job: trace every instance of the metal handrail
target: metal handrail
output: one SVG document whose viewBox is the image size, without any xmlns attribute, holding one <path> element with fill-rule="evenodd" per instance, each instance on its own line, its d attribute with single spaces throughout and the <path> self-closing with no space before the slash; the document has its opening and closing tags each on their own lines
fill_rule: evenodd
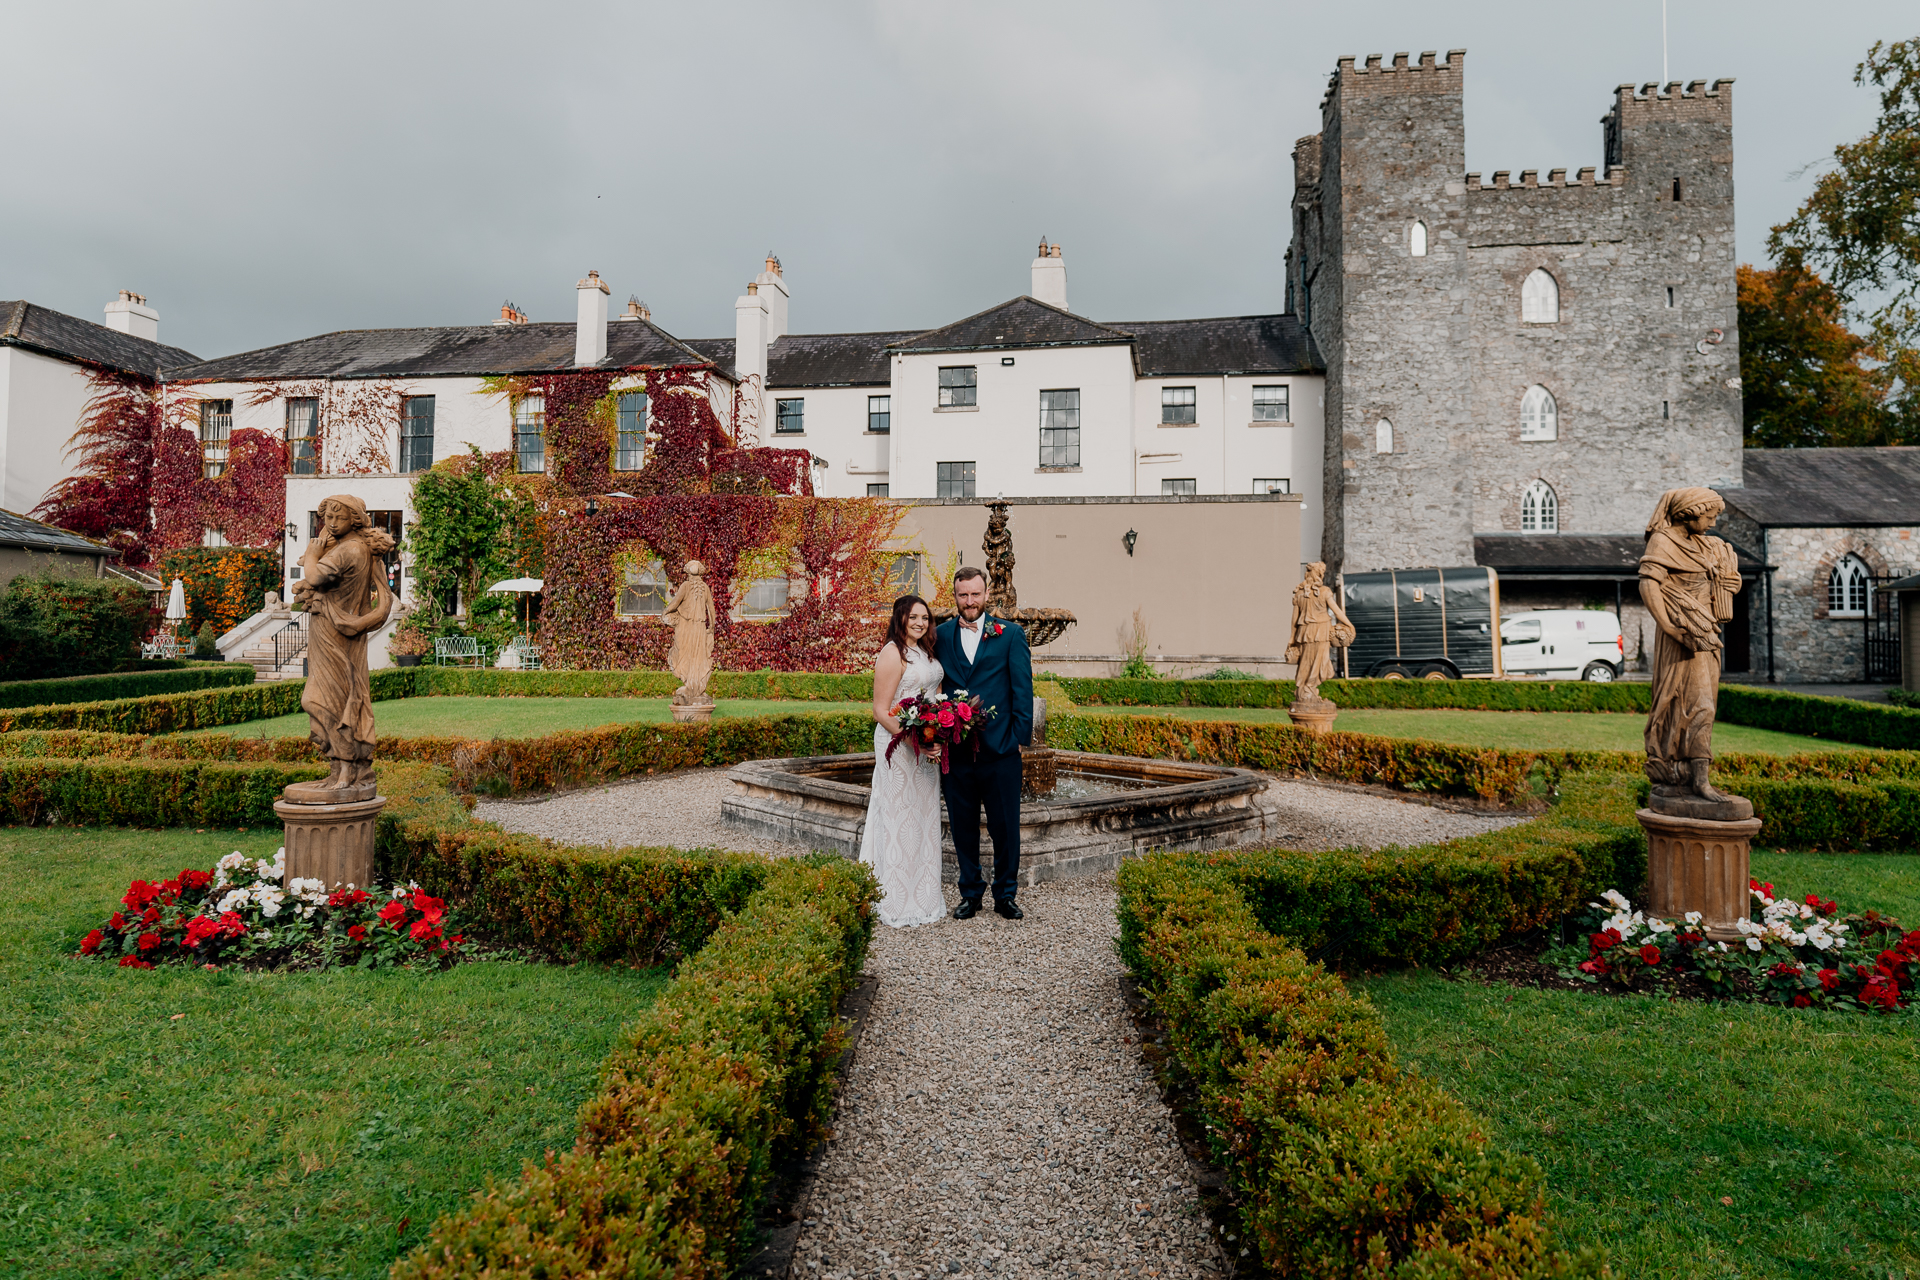
<svg viewBox="0 0 1920 1280">
<path fill-rule="evenodd" d="M 307 614 L 296 614 L 289 623 L 274 635 L 275 670 L 281 669 L 308 647 Z"/>
</svg>

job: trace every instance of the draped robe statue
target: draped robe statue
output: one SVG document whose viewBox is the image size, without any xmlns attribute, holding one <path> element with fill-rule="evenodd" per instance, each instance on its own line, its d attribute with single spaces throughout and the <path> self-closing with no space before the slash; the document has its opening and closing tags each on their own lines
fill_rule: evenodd
<svg viewBox="0 0 1920 1280">
<path fill-rule="evenodd" d="M 1292 638 L 1286 656 L 1297 665 L 1297 700 L 1301 702 L 1320 702 L 1319 687 L 1322 681 L 1335 675 L 1330 652 L 1336 644 L 1349 645 L 1354 637 L 1354 628 L 1331 589 L 1324 586 L 1325 563 L 1315 562 L 1307 567 L 1306 575 L 1293 592 Z"/>
<path fill-rule="evenodd" d="M 331 762 L 331 772 L 324 781 L 291 785 L 286 793 L 288 800 L 310 803 L 342 802 L 373 797 L 375 788 L 372 764 L 375 730 L 368 669 L 367 636 L 386 623 L 394 604 L 382 556 L 393 550 L 393 538 L 383 530 L 371 527 L 363 501 L 349 495 L 334 495 L 319 504 L 323 531 L 309 542 L 301 558 L 302 574 L 292 591 L 308 612 L 308 679 L 300 703 L 310 716 L 310 742 Z"/>
<path fill-rule="evenodd" d="M 671 698 L 675 706 L 712 706 L 706 689 L 712 673 L 715 618 L 715 606 L 711 590 L 704 580 L 705 568 L 699 560 L 687 562 L 684 580 L 674 591 L 663 617 L 675 630 L 668 658 L 669 668 L 684 682 Z"/>
<path fill-rule="evenodd" d="M 1647 527 L 1645 549 L 1639 565 L 1640 593 L 1657 627 L 1652 659 L 1652 709 L 1645 732 L 1646 770 L 1656 800 L 1692 796 L 1717 803 L 1730 800 L 1710 785 L 1711 742 L 1721 664 L 1721 626 L 1732 617 L 1733 599 L 1741 584 L 1735 552 L 1724 540 L 1706 534 L 1724 508 L 1724 501 L 1710 489 L 1692 486 L 1663 494 Z"/>
</svg>

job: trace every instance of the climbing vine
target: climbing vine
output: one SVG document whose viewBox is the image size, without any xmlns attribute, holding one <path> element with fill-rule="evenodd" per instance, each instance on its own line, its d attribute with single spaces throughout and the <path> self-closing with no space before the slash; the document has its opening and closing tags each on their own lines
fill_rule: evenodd
<svg viewBox="0 0 1920 1280">
<path fill-rule="evenodd" d="M 75 462 L 76 470 L 53 487 L 31 513 L 33 517 L 108 543 L 121 551 L 124 564 L 143 565 L 150 561 L 153 534 L 152 489 L 154 441 L 159 415 L 152 382 L 138 375 L 103 368 L 90 373 L 91 392 L 76 431 L 67 445 L 67 456 Z"/>
</svg>

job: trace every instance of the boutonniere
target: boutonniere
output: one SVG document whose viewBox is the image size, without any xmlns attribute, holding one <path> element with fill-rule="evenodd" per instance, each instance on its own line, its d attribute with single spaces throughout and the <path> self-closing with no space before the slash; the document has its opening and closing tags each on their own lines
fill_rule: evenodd
<svg viewBox="0 0 1920 1280">
<path fill-rule="evenodd" d="M 996 637 L 1002 634 L 1004 630 L 1003 626 L 997 622 L 989 623 L 989 628 L 986 634 L 990 636 Z"/>
</svg>

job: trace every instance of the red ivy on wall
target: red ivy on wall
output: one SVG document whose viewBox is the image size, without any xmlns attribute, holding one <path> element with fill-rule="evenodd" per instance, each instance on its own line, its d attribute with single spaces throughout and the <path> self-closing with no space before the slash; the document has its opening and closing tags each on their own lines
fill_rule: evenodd
<svg viewBox="0 0 1920 1280">
<path fill-rule="evenodd" d="M 91 394 L 66 452 L 77 462 L 77 471 L 54 486 L 30 514 L 35 518 L 111 544 L 121 551 L 124 564 L 144 565 L 151 559 L 153 445 L 160 414 L 152 382 L 138 375 L 102 369 L 90 373 Z"/>
</svg>

